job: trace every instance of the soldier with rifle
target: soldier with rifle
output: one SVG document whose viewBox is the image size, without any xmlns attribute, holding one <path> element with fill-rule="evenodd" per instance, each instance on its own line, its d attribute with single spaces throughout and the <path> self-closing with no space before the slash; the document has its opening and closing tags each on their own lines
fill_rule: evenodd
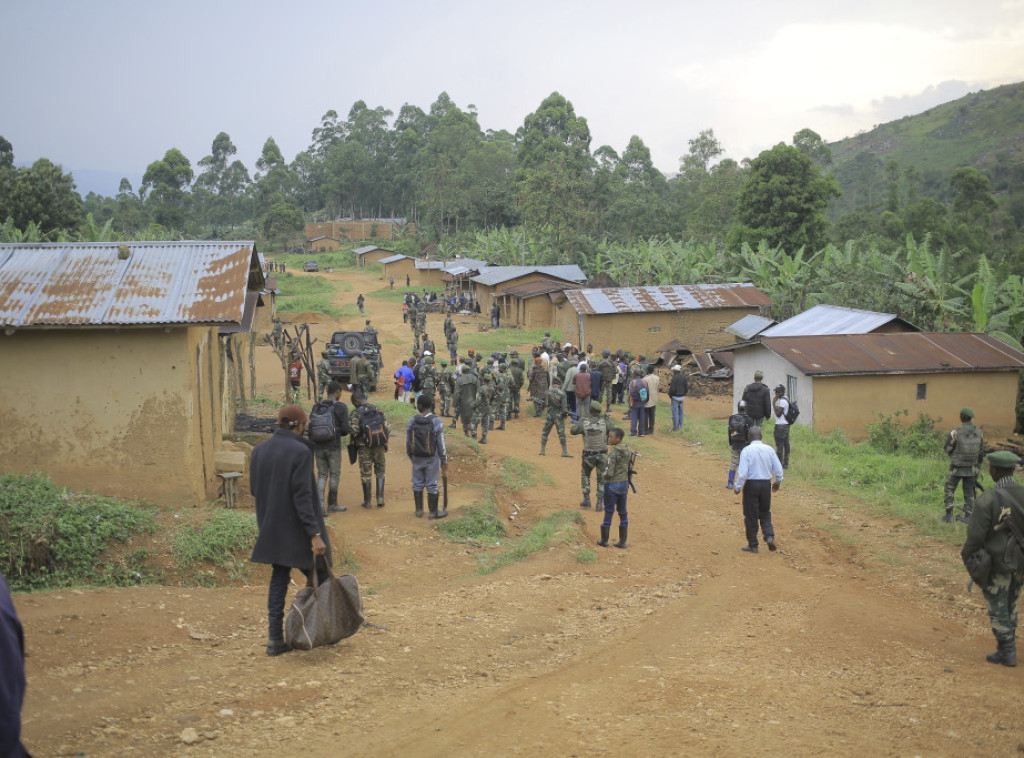
<svg viewBox="0 0 1024 758">
<path fill-rule="evenodd" d="M 975 489 L 980 466 L 984 458 L 984 441 L 982 432 L 973 422 L 975 414 L 972 409 L 965 407 L 960 410 L 960 426 L 950 432 L 944 444 L 944 451 L 950 456 L 950 467 L 944 489 L 944 499 L 945 513 L 941 520 L 946 523 L 951 523 L 953 519 L 955 493 L 958 483 L 962 486 L 964 500 L 963 515 L 956 518 L 965 523 L 970 519 L 975 499 Z"/>
<path fill-rule="evenodd" d="M 603 509 L 604 493 L 604 480 L 603 475 L 608 465 L 607 450 L 610 425 L 607 416 L 602 415 L 602 407 L 600 401 L 590 401 L 588 416 L 586 407 L 579 407 L 579 421 L 570 429 L 573 435 L 584 435 L 584 448 L 581 464 L 581 482 L 583 497 L 580 507 L 591 508 L 591 473 L 596 471 L 595 478 L 597 483 L 594 509 L 599 510 Z"/>
<path fill-rule="evenodd" d="M 605 548 L 608 543 L 613 513 L 617 511 L 619 516 L 619 541 L 612 545 L 617 548 L 625 549 L 627 545 L 628 527 L 627 498 L 630 489 L 637 491 L 631 477 L 635 474 L 634 464 L 638 454 L 633 452 L 624 440 L 624 431 L 620 428 L 612 428 L 608 434 L 608 443 L 610 447 L 605 470 L 601 472 L 604 483 L 603 503 L 604 519 L 601 525 L 601 539 L 596 543 Z"/>
</svg>

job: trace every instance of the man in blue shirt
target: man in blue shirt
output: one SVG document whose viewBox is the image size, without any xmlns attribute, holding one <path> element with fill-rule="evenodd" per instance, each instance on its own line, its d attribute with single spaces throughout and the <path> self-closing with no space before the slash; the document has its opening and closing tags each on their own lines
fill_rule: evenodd
<svg viewBox="0 0 1024 758">
<path fill-rule="evenodd" d="M 758 524 L 770 551 L 776 551 L 776 547 L 770 509 L 772 493 L 778 491 L 783 480 L 783 468 L 776 451 L 762 442 L 762 432 L 760 427 L 751 427 L 748 432 L 750 444 L 741 451 L 734 487 L 737 494 L 741 492 L 746 534 L 748 545 L 741 548 L 744 552 L 758 553 Z"/>
</svg>

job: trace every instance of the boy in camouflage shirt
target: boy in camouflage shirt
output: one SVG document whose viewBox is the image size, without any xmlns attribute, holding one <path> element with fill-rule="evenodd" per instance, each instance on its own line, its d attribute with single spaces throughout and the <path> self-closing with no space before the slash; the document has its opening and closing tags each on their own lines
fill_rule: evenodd
<svg viewBox="0 0 1024 758">
<path fill-rule="evenodd" d="M 613 545 L 618 548 L 626 548 L 628 530 L 627 497 L 629 490 L 629 471 L 633 456 L 633 452 L 624 440 L 624 431 L 620 428 L 612 428 L 608 436 L 609 451 L 607 467 L 604 474 L 604 520 L 601 526 L 601 539 L 596 543 L 603 547 L 607 547 L 613 514 L 617 509 L 619 516 L 619 541 Z"/>
</svg>

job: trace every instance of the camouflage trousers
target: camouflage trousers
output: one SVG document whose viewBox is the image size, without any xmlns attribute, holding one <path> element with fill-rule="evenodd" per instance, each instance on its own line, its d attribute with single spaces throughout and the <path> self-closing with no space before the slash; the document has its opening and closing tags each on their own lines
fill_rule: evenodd
<svg viewBox="0 0 1024 758">
<path fill-rule="evenodd" d="M 975 486 L 976 478 L 974 474 L 967 475 L 955 473 L 955 469 L 951 468 L 944 487 L 944 505 L 948 513 L 953 510 L 957 485 L 961 484 L 964 500 L 964 514 L 969 515 L 973 509 L 975 497 Z"/>
<path fill-rule="evenodd" d="M 361 445 L 358 448 L 358 462 L 360 470 L 360 478 L 363 483 L 368 483 L 373 482 L 374 472 L 379 479 L 385 477 L 386 469 L 386 460 L 384 447 L 371 448 Z"/>
<path fill-rule="evenodd" d="M 1021 592 L 1024 575 L 1020 574 L 993 574 L 990 585 L 984 589 L 984 596 L 993 633 L 997 641 L 1004 642 L 1014 640 L 1017 623 L 1017 603 Z"/>
<path fill-rule="evenodd" d="M 518 415 L 520 408 L 520 389 L 510 389 L 510 411 Z"/>
<path fill-rule="evenodd" d="M 548 417 L 546 421 L 542 432 L 541 441 L 542 447 L 546 445 L 552 426 L 556 430 L 559 440 L 562 446 L 566 446 L 565 419 L 559 414 L 556 418 Z"/>
<path fill-rule="evenodd" d="M 477 429 L 477 414 L 475 410 L 457 407 L 456 406 L 454 422 L 457 423 L 461 418 L 463 432 L 466 436 L 475 437 Z"/>
<path fill-rule="evenodd" d="M 596 503 L 603 504 L 604 490 L 603 474 L 607 468 L 607 453 L 588 452 L 584 451 L 581 463 L 581 482 L 582 492 L 585 498 L 590 496 L 591 490 L 591 473 L 596 471 L 595 476 L 597 481 L 596 494 Z"/>
<path fill-rule="evenodd" d="M 504 395 L 497 398 L 491 409 L 492 416 L 496 422 L 504 423 L 508 418 L 508 411 L 509 405 L 507 396 Z"/>
<path fill-rule="evenodd" d="M 614 387 L 615 385 L 611 382 L 605 382 L 602 383 L 601 394 L 603 399 L 603 403 L 606 409 L 609 409 L 613 402 Z"/>
<path fill-rule="evenodd" d="M 472 430 L 475 435 L 478 425 L 482 436 L 486 435 L 492 419 L 491 409 L 490 405 L 483 405 L 475 409 L 472 424 Z"/>
<path fill-rule="evenodd" d="M 439 393 L 440 405 L 440 415 L 447 416 L 450 411 L 450 407 L 451 393 L 442 389 Z"/>
</svg>

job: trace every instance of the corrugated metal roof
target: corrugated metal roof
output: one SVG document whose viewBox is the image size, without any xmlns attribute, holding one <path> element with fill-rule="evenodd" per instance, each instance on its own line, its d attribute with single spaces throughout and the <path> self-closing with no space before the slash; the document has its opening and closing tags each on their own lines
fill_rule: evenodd
<svg viewBox="0 0 1024 758">
<path fill-rule="evenodd" d="M 382 249 L 375 245 L 362 246 L 364 247 L 355 248 L 353 251 L 357 256 L 366 254 L 375 250 Z"/>
<path fill-rule="evenodd" d="M 442 270 L 444 267 L 444 261 L 431 260 L 415 259 L 414 263 L 416 270 Z"/>
<path fill-rule="evenodd" d="M 777 323 L 772 319 L 753 314 L 748 314 L 726 328 L 725 331 L 738 337 L 744 340 L 749 340 L 769 327 Z"/>
<path fill-rule="evenodd" d="M 620 313 L 632 313 L 742 307 L 770 306 L 773 302 L 766 294 L 750 283 L 728 283 L 722 284 L 679 285 L 611 288 L 607 289 L 579 289 L 566 292 L 566 296 L 578 313 L 589 315 L 602 315 Z"/>
<path fill-rule="evenodd" d="M 473 281 L 486 286 L 494 286 L 513 279 L 533 273 L 541 273 L 547 276 L 577 283 L 586 282 L 586 276 L 577 265 L 559 265 L 557 266 L 496 266 L 483 268 L 478 275 L 472 278 Z"/>
<path fill-rule="evenodd" d="M 385 258 L 380 259 L 378 262 L 382 264 L 392 263 L 407 258 L 407 256 L 400 254 L 394 254 L 396 255 L 389 256 Z"/>
<path fill-rule="evenodd" d="M 0 245 L 0 326 L 176 324 L 183 323 L 242 323 L 247 289 L 261 290 L 265 281 L 252 241 L 12 244 Z M 124 259 L 118 256 L 122 249 L 128 252 Z"/>
<path fill-rule="evenodd" d="M 554 292 L 559 292 L 577 286 L 566 282 L 557 282 L 552 280 L 542 279 L 512 286 L 498 291 L 498 294 L 503 294 L 525 299 Z"/>
<path fill-rule="evenodd" d="M 877 312 L 823 304 L 813 307 L 762 332 L 761 337 L 778 337 L 843 334 L 866 334 L 897 320 L 914 332 L 920 329 L 894 314 Z"/>
<path fill-rule="evenodd" d="M 761 344 L 792 363 L 807 376 L 830 375 L 920 373 L 977 371 L 1024 368 L 1024 354 L 989 335 L 970 333 L 939 333 L 911 332 L 762 338 Z"/>
</svg>

